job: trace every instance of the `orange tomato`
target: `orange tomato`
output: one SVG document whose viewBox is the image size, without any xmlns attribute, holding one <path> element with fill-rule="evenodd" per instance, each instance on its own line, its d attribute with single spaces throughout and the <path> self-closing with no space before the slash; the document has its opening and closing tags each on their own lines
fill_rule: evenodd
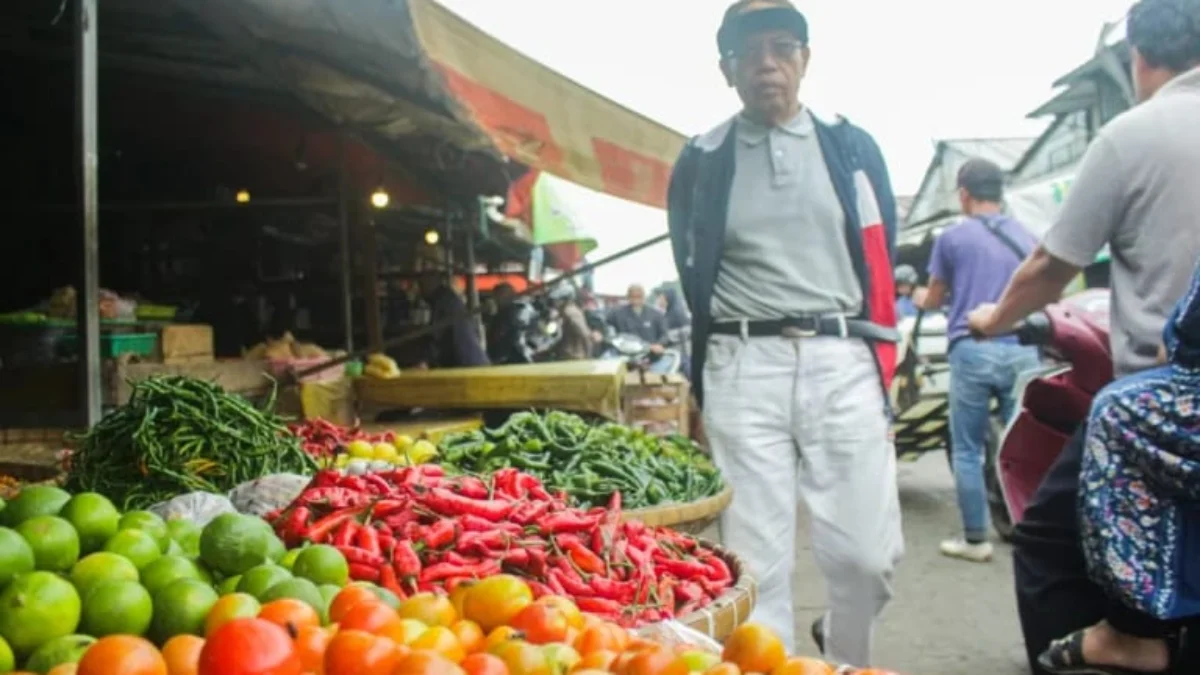
<svg viewBox="0 0 1200 675">
<path fill-rule="evenodd" d="M 401 659 L 393 671 L 391 675 L 465 675 L 464 670 L 456 664 L 435 653 L 421 650 L 415 650 Z"/>
<path fill-rule="evenodd" d="M 511 675 L 550 675 L 554 673 L 549 660 L 541 648 L 522 640 L 515 640 L 502 643 L 491 649 L 491 653 L 505 663 Z"/>
<path fill-rule="evenodd" d="M 599 624 L 586 629 L 579 635 L 574 644 L 575 648 L 585 656 L 596 651 L 603 651 L 621 652 L 625 650 L 628 642 L 622 631 L 610 624 Z"/>
<path fill-rule="evenodd" d="M 665 647 L 659 646 L 653 646 L 635 651 L 630 659 L 621 665 L 617 671 L 618 675 L 663 675 L 677 658 L 673 651 Z"/>
<path fill-rule="evenodd" d="M 455 663 L 460 663 L 466 656 L 466 651 L 456 636 L 449 628 L 442 626 L 435 626 L 428 629 L 410 645 L 414 651 L 421 650 L 430 651 L 438 654 Z"/>
<path fill-rule="evenodd" d="M 722 656 L 723 660 L 736 664 L 743 671 L 750 672 L 769 673 L 787 659 L 785 648 L 780 638 L 769 629 L 759 624 L 749 623 L 736 628 L 725 644 Z"/>
<path fill-rule="evenodd" d="M 302 671 L 295 647 L 286 630 L 272 623 L 255 618 L 233 620 L 221 626 L 207 639 L 200 655 L 199 675 L 300 675 Z"/>
<path fill-rule="evenodd" d="M 77 675 L 78 669 L 78 663 L 65 663 L 56 666 L 47 672 L 46 675 Z"/>
<path fill-rule="evenodd" d="M 301 627 L 320 627 L 321 623 L 319 614 L 312 606 L 305 602 L 290 598 L 283 598 L 268 603 L 262 607 L 258 615 L 260 619 L 271 622 L 284 628 L 294 637 L 298 635 Z"/>
<path fill-rule="evenodd" d="M 375 634 L 382 634 L 389 629 L 395 630 L 400 624 L 400 619 L 394 610 L 380 602 L 363 602 L 356 605 L 344 614 L 339 624 L 339 630 L 355 630 Z"/>
<path fill-rule="evenodd" d="M 567 635 L 569 624 L 564 613 L 557 608 L 546 604 L 533 603 L 525 607 L 510 621 L 509 625 L 525 634 L 525 639 L 534 644 L 545 644 L 564 641 Z"/>
<path fill-rule="evenodd" d="M 117 635 L 102 638 L 88 648 L 76 669 L 77 675 L 169 675 L 166 661 L 152 643 L 140 637 Z"/>
<path fill-rule="evenodd" d="M 483 653 L 478 653 L 468 656 L 460 665 L 467 675 L 509 675 L 508 669 L 504 662 L 494 655 Z"/>
<path fill-rule="evenodd" d="M 463 617 L 479 624 L 483 630 L 489 631 L 506 624 L 523 609 L 534 601 L 532 591 L 520 578 L 503 574 L 490 577 L 478 582 L 468 590 L 463 601 Z"/>
<path fill-rule="evenodd" d="M 734 664 L 725 662 L 717 665 L 705 671 L 704 675 L 742 675 L 742 672 L 738 666 Z"/>
<path fill-rule="evenodd" d="M 534 604 L 544 605 L 556 608 L 566 617 L 568 625 L 573 629 L 582 630 L 585 626 L 585 616 L 571 599 L 562 596 L 552 595 L 546 595 L 536 600 Z"/>
<path fill-rule="evenodd" d="M 324 675 L 391 675 L 400 658 L 394 641 L 358 630 L 342 630 L 330 640 L 325 652 L 324 661 Z"/>
<path fill-rule="evenodd" d="M 401 604 L 398 613 L 401 618 L 415 619 L 424 623 L 429 626 L 448 626 L 459 618 L 458 614 L 449 598 L 431 593 L 421 593 L 413 596 Z"/>
<path fill-rule="evenodd" d="M 383 604 L 377 595 L 366 586 L 358 585 L 348 585 L 336 594 L 331 603 L 328 611 L 330 623 L 339 623 L 346 613 L 356 605 L 362 602 L 367 602 Z"/>
<path fill-rule="evenodd" d="M 455 622 L 449 627 L 468 654 L 480 651 L 484 648 L 485 640 L 485 636 L 481 628 L 475 622 L 463 619 Z"/>
<path fill-rule="evenodd" d="M 582 669 L 573 671 L 572 670 L 572 675 L 609 675 L 609 671 L 605 670 L 593 669 Z"/>
<path fill-rule="evenodd" d="M 487 636 L 483 648 L 489 651 L 498 645 L 508 641 L 523 639 L 524 635 L 520 632 L 510 626 L 500 626 L 490 632 Z"/>
<path fill-rule="evenodd" d="M 198 675 L 200 654 L 205 644 L 205 639 L 190 635 L 179 635 L 168 640 L 162 648 L 161 653 L 167 664 L 169 675 Z"/>
<path fill-rule="evenodd" d="M 786 660 L 771 671 L 771 675 L 836 675 L 837 669 L 833 666 L 818 659 L 795 657 Z M 864 671 L 856 671 L 860 674 Z"/>
<path fill-rule="evenodd" d="M 323 674 L 324 655 L 333 636 L 332 632 L 322 627 L 305 626 L 300 628 L 294 642 L 297 654 L 301 662 L 303 671 L 319 675 Z"/>
<path fill-rule="evenodd" d="M 584 655 L 577 668 L 583 670 L 591 669 L 605 671 L 609 671 L 619 655 L 615 651 L 600 649 Z"/>
</svg>

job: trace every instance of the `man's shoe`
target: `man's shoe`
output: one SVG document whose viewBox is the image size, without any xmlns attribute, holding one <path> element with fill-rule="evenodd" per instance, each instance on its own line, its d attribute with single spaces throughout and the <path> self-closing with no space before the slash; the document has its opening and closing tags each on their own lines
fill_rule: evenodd
<svg viewBox="0 0 1200 675">
<path fill-rule="evenodd" d="M 940 544 L 940 552 L 945 556 L 973 562 L 982 563 L 989 562 L 993 556 L 993 546 L 990 542 L 970 543 L 961 539 L 945 540 Z"/>
<path fill-rule="evenodd" d="M 820 654 L 823 656 L 825 652 L 824 615 L 815 620 L 811 627 L 811 636 L 818 649 Z"/>
</svg>

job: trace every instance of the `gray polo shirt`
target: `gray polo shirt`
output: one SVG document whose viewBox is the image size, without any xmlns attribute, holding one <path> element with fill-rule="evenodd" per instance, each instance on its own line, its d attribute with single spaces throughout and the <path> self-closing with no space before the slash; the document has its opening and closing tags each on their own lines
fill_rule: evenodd
<svg viewBox="0 0 1200 675">
<path fill-rule="evenodd" d="M 1111 247 L 1112 271 L 1111 344 L 1118 376 L 1154 366 L 1163 329 L 1175 304 L 1186 293 L 1200 254 L 1200 67 L 1173 79 L 1151 99 L 1120 116 L 1100 131 L 1085 155 L 1060 216 L 1044 238 L 1043 247 L 1054 256 L 1081 268 L 1091 264 L 1106 243 Z"/>
<path fill-rule="evenodd" d="M 845 216 L 828 171 L 810 113 L 804 109 L 797 117 L 780 127 L 766 128 L 742 117 L 737 118 L 735 168 L 724 243 L 711 306 L 714 321 L 763 320 L 830 314 L 859 314 L 864 299 L 846 241 Z"/>
</svg>

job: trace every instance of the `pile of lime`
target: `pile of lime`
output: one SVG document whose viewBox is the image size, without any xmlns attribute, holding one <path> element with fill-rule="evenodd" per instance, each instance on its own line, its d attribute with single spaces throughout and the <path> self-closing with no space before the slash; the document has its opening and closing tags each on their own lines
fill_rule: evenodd
<svg viewBox="0 0 1200 675">
<path fill-rule="evenodd" d="M 96 638 L 117 634 L 145 636 L 161 644 L 180 634 L 204 635 L 205 618 L 221 596 L 241 592 L 264 603 L 284 597 L 304 601 L 325 617 L 331 598 L 348 582 L 349 570 L 345 558 L 334 547 L 314 546 L 288 551 L 263 519 L 243 514 L 222 514 L 202 528 L 184 518 L 167 521 L 149 511 L 120 512 L 105 496 L 94 493 L 71 494 L 52 486 L 30 486 L 6 503 L 0 499 L 0 673 L 12 672 L 19 665 L 29 672 L 44 673 L 59 664 L 76 662 Z"/>
</svg>

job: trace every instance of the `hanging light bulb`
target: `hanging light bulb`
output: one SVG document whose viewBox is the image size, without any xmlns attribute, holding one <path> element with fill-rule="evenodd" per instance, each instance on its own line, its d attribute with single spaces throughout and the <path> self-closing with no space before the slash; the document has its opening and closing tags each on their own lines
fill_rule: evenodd
<svg viewBox="0 0 1200 675">
<path fill-rule="evenodd" d="M 372 193 L 370 198 L 373 206 L 378 209 L 384 209 L 390 204 L 390 196 L 382 185 Z"/>
<path fill-rule="evenodd" d="M 237 192 L 235 198 L 236 202 L 240 204 L 245 204 L 250 202 L 251 196 L 249 190 L 242 189 Z"/>
<path fill-rule="evenodd" d="M 431 246 L 437 245 L 440 240 L 440 236 L 439 232 L 435 229 L 430 229 L 425 232 L 424 238 L 426 243 Z"/>
</svg>

